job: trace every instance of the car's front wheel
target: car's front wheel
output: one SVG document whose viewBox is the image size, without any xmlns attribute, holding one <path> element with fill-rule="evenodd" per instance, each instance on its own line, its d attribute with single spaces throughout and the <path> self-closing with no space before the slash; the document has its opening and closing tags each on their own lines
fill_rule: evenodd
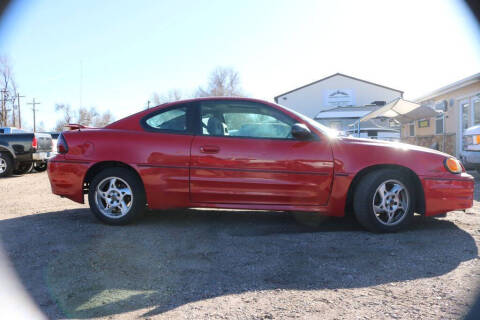
<svg viewBox="0 0 480 320">
<path fill-rule="evenodd" d="M 115 167 L 105 169 L 95 176 L 90 184 L 88 197 L 90 207 L 94 215 L 103 222 L 114 225 L 120 225 L 129 223 L 142 214 L 146 205 L 146 199 L 143 184 L 136 174 L 127 169 Z"/>
<path fill-rule="evenodd" d="M 354 198 L 354 207 L 355 215 L 359 223 L 371 232 L 394 232 L 408 225 L 412 220 L 414 213 L 415 196 L 413 184 L 408 176 L 398 170 L 390 169 L 382 169 L 370 173 L 364 176 L 355 189 Z"/>
</svg>

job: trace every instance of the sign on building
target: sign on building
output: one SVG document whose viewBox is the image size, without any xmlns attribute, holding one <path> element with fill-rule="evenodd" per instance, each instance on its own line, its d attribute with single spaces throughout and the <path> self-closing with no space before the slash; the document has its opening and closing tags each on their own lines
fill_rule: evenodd
<svg viewBox="0 0 480 320">
<path fill-rule="evenodd" d="M 355 104 L 353 93 L 353 90 L 349 89 L 337 89 L 333 90 L 326 90 L 325 93 L 324 101 L 324 105 L 333 107 L 340 106 L 354 106 Z"/>
</svg>

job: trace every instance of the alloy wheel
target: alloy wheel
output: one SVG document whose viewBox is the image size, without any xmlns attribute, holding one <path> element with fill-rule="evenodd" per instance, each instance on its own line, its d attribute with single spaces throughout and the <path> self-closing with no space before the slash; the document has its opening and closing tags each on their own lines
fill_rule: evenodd
<svg viewBox="0 0 480 320">
<path fill-rule="evenodd" d="M 398 180 L 388 180 L 384 182 L 377 188 L 373 198 L 373 209 L 375 216 L 380 223 L 389 226 L 395 225 L 401 222 L 405 217 L 409 209 L 410 204 L 408 191 L 404 185 Z"/>
<path fill-rule="evenodd" d="M 2 158 L 0 158 L 0 174 L 4 173 L 7 169 L 7 162 Z"/>
<path fill-rule="evenodd" d="M 102 180 L 97 186 L 95 190 L 95 200 L 97 207 L 102 214 L 110 218 L 117 219 L 125 216 L 131 209 L 134 199 L 131 187 L 126 181 L 118 177 L 109 177 Z"/>
</svg>

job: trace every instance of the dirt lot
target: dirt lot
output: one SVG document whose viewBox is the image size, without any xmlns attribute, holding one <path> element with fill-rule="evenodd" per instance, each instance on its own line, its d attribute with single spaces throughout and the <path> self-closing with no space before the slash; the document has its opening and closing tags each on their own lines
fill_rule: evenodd
<svg viewBox="0 0 480 320">
<path fill-rule="evenodd" d="M 150 214 L 137 224 L 124 227 L 113 227 L 99 224 L 85 206 L 51 195 L 47 175 L 37 173 L 0 180 L 0 230 L 3 246 L 22 282 L 41 310 L 50 318 L 129 318 L 140 317 L 175 319 L 180 318 L 249 319 L 297 318 L 365 319 L 374 318 L 431 319 L 462 317 L 472 304 L 480 281 L 480 259 L 478 255 L 480 240 L 480 205 L 469 213 L 452 212 L 445 218 L 432 219 L 416 216 L 413 227 L 403 233 L 378 235 L 365 232 L 351 219 L 328 219 L 317 227 L 297 216 L 282 213 L 191 210 L 176 212 L 158 212 Z"/>
</svg>

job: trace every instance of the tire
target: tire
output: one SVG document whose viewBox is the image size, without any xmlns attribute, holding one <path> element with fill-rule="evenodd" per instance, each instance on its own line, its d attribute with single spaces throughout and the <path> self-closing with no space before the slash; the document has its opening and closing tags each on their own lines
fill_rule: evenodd
<svg viewBox="0 0 480 320">
<path fill-rule="evenodd" d="M 414 213 L 415 198 L 414 185 L 407 175 L 398 170 L 392 169 L 381 169 L 365 175 L 356 187 L 354 194 L 354 210 L 356 218 L 361 225 L 371 232 L 380 233 L 395 232 L 405 227 L 411 223 Z"/>
<path fill-rule="evenodd" d="M 114 225 L 122 225 L 130 223 L 143 214 L 146 206 L 146 198 L 143 184 L 137 175 L 131 171 L 124 168 L 115 167 L 104 169 L 94 177 L 90 184 L 88 196 L 89 203 L 92 213 L 101 221 L 107 224 Z M 116 187 L 112 187 L 112 180 L 115 179 L 113 183 Z"/>
<path fill-rule="evenodd" d="M 21 162 L 16 170 L 12 171 L 15 173 L 13 174 L 21 175 L 25 174 L 31 171 L 33 167 L 33 163 L 31 162 Z"/>
<path fill-rule="evenodd" d="M 12 175 L 13 169 L 13 162 L 10 156 L 6 153 L 4 153 L 0 152 L 0 177 L 7 177 Z"/>
<path fill-rule="evenodd" d="M 35 171 L 39 172 L 43 172 L 47 170 L 47 162 L 45 161 L 42 162 L 33 164 L 35 165 L 34 166 Z"/>
</svg>

